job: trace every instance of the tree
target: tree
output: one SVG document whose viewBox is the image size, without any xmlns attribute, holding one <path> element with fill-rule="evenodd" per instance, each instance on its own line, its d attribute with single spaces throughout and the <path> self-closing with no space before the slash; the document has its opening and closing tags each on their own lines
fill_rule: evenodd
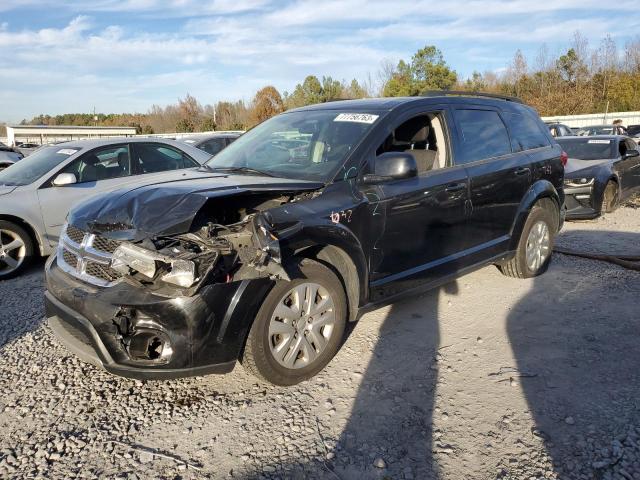
<svg viewBox="0 0 640 480">
<path fill-rule="evenodd" d="M 188 93 L 184 99 L 179 99 L 177 108 L 179 113 L 180 118 L 176 124 L 176 128 L 180 128 L 179 132 L 194 132 L 199 124 L 203 109 L 197 100 Z"/>
<path fill-rule="evenodd" d="M 204 117 L 200 125 L 200 131 L 215 131 L 217 127 L 216 123 L 213 118 L 214 117 Z"/>
<path fill-rule="evenodd" d="M 457 73 L 449 67 L 445 61 L 442 52 L 431 44 L 419 50 L 413 55 L 410 65 L 401 59 L 392 75 L 384 86 L 383 91 L 384 96 L 414 96 L 428 90 L 437 90 L 450 89 L 457 81 Z"/>
<path fill-rule="evenodd" d="M 281 95 L 274 86 L 266 86 L 257 92 L 252 103 L 252 118 L 255 124 L 260 123 L 284 111 L 284 104 Z"/>
</svg>

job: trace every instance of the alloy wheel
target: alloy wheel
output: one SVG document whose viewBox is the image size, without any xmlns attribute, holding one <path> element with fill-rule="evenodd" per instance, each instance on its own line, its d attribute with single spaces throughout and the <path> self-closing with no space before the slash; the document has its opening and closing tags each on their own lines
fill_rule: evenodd
<svg viewBox="0 0 640 480">
<path fill-rule="evenodd" d="M 535 272 L 544 264 L 550 253 L 550 235 L 549 228 L 546 222 L 540 220 L 533 225 L 529 233 L 526 244 L 526 262 L 530 271 Z"/>
<path fill-rule="evenodd" d="M 0 277 L 7 275 L 17 270 L 24 263 L 26 255 L 26 247 L 25 243 L 21 237 L 13 231 L 6 229 L 0 229 Z"/>
<path fill-rule="evenodd" d="M 271 353 L 278 363 L 287 368 L 292 369 L 302 368 L 311 364 L 325 349 L 333 333 L 336 320 L 334 300 L 324 287 L 316 283 L 302 283 L 289 290 L 278 303 L 271 318 L 269 325 L 269 344 Z"/>
</svg>

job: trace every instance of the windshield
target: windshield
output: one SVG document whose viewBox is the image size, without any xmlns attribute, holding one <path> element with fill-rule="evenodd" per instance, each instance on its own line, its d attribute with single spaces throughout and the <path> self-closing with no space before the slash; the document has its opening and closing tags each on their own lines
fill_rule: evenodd
<svg viewBox="0 0 640 480">
<path fill-rule="evenodd" d="M 336 110 L 323 110 L 321 111 L 303 111 L 287 113 L 271 118 L 243 135 L 207 162 L 208 167 L 214 169 L 246 169 L 248 173 L 262 172 L 270 176 L 303 180 L 328 181 L 343 164 L 348 155 L 361 141 L 378 118 L 377 114 L 364 112 L 354 113 L 342 113 Z"/>
<path fill-rule="evenodd" d="M 615 157 L 616 152 L 614 148 L 614 141 L 610 139 L 598 139 L 576 138 L 574 139 L 557 139 L 557 141 L 562 147 L 567 154 L 569 158 L 584 160 L 593 160 L 610 159 Z"/>
<path fill-rule="evenodd" d="M 613 126 L 594 126 L 590 127 L 585 127 L 580 130 L 578 134 L 582 136 L 605 135 L 611 135 L 616 133 L 613 130 Z"/>
<path fill-rule="evenodd" d="M 24 159 L 18 162 L 6 169 L 0 172 L 0 185 L 9 186 L 21 186 L 31 184 L 49 172 L 58 165 L 81 149 L 77 147 L 71 148 L 66 148 L 62 145 L 44 147 L 36 151 Z"/>
</svg>

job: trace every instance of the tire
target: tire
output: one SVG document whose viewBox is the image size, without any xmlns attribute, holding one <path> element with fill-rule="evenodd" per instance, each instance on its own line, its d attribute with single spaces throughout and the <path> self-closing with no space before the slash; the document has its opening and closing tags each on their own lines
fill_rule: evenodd
<svg viewBox="0 0 640 480">
<path fill-rule="evenodd" d="M 258 378 L 272 384 L 284 386 L 294 385 L 312 377 L 322 370 L 338 351 L 344 335 L 347 313 L 347 303 L 345 291 L 339 279 L 329 268 L 313 260 L 303 259 L 299 264 L 299 274 L 290 281 L 277 281 L 260 308 L 248 335 L 241 361 L 244 368 Z M 309 308 L 298 308 L 300 300 L 304 296 L 306 300 L 312 297 L 314 289 L 313 284 L 319 287 L 313 300 L 318 312 L 307 315 Z M 321 313 L 327 305 L 329 306 L 325 313 Z M 294 326 L 290 319 L 297 319 Z"/>
<path fill-rule="evenodd" d="M 31 237 L 25 229 L 14 223 L 0 220 L 0 280 L 2 280 L 14 277 L 22 273 L 32 260 L 34 255 L 34 246 Z"/>
<path fill-rule="evenodd" d="M 601 213 L 612 213 L 617 209 L 618 205 L 618 187 L 616 183 L 610 180 L 606 185 L 604 190 L 602 203 L 601 208 Z"/>
<path fill-rule="evenodd" d="M 499 270 L 506 276 L 523 279 L 538 276 L 546 271 L 550 262 L 556 234 L 557 234 L 559 213 L 555 204 L 552 200 L 542 199 L 534 205 L 525 223 L 514 257 L 498 266 Z M 527 252 L 528 244 L 534 246 L 546 225 L 547 240 L 542 242 L 546 245 L 546 249 L 540 248 L 542 255 L 533 265 L 528 260 Z M 532 253 L 537 248 L 531 248 Z"/>
</svg>

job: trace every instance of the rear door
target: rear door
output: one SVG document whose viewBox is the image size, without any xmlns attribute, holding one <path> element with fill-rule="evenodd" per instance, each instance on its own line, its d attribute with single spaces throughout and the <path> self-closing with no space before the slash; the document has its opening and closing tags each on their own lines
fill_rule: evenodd
<svg viewBox="0 0 640 480">
<path fill-rule="evenodd" d="M 454 108 L 454 115 L 458 138 L 454 160 L 456 164 L 465 166 L 470 182 L 470 190 L 471 214 L 464 227 L 465 248 L 477 251 L 476 261 L 482 260 L 503 253 L 508 243 L 511 228 L 521 201 L 531 184 L 532 176 L 529 156 L 521 149 L 512 148 L 512 142 L 505 122 L 499 110 L 485 105 L 479 106 L 468 105 Z"/>
<path fill-rule="evenodd" d="M 49 181 L 42 185 L 38 191 L 38 196 L 48 237 L 53 245 L 57 241 L 60 230 L 70 209 L 79 203 L 99 193 L 112 190 L 123 184 L 126 178 L 133 174 L 130 159 L 130 146 L 126 143 L 93 149 L 70 163 L 51 177 Z M 53 186 L 52 181 L 59 173 L 71 173 L 76 175 L 77 183 L 63 186 Z"/>
<path fill-rule="evenodd" d="M 132 167 L 135 173 L 139 175 L 169 171 L 200 166 L 197 162 L 184 152 L 177 148 L 164 143 L 146 142 L 136 142 L 132 144 Z"/>
</svg>

